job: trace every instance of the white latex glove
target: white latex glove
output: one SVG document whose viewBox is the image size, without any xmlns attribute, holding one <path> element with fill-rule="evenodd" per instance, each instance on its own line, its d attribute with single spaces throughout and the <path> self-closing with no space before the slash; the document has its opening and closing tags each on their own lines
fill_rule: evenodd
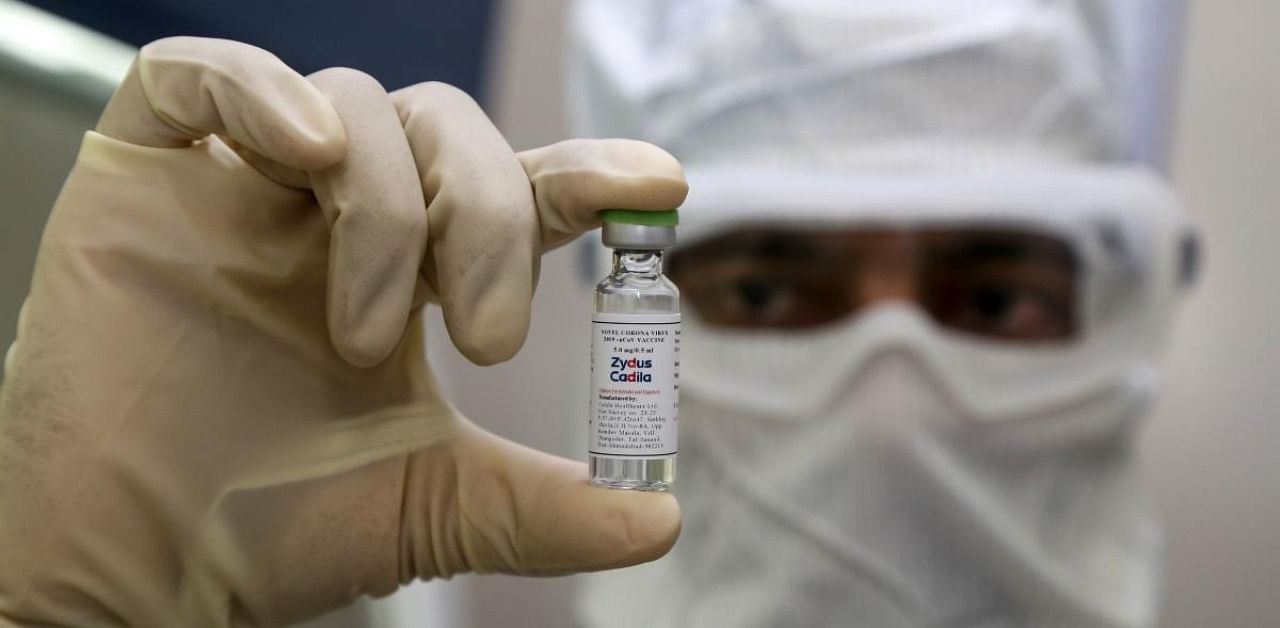
<svg viewBox="0 0 1280 628">
<path fill-rule="evenodd" d="M 518 446 L 473 426 L 440 397 L 425 360 L 420 306 L 438 299 L 455 345 L 475 363 L 492 363 L 512 357 L 525 338 L 540 253 L 597 225 L 596 210 L 608 207 L 666 209 L 680 204 L 687 190 L 678 162 L 652 145 L 620 140 L 570 141 L 516 156 L 471 98 L 451 87 L 426 83 L 387 95 L 372 78 L 351 70 L 331 69 L 303 79 L 266 51 L 221 40 L 177 38 L 146 46 L 81 152 L 49 219 L 0 396 L 0 625 L 275 626 L 316 615 L 365 595 L 386 595 L 410 579 L 444 577 L 465 571 L 552 574 L 617 567 L 657 558 L 673 544 L 681 519 L 670 495 L 629 493 L 589 488 L 583 465 Z"/>
</svg>

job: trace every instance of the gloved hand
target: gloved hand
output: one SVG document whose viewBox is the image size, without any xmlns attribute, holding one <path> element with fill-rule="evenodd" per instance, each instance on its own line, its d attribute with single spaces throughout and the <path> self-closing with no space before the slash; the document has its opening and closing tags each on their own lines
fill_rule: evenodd
<svg viewBox="0 0 1280 628">
<path fill-rule="evenodd" d="M 589 488 L 583 465 L 518 446 L 473 426 L 440 397 L 425 360 L 420 306 L 438 300 L 452 340 L 467 357 L 483 365 L 512 357 L 525 338 L 540 253 L 597 225 L 596 210 L 607 207 L 664 209 L 680 204 L 687 190 L 678 162 L 652 145 L 621 140 L 569 141 L 516 156 L 470 97 L 443 84 L 422 84 L 387 95 L 374 80 L 353 70 L 330 69 L 304 79 L 263 50 L 227 41 L 183 38 L 155 42 L 144 49 L 83 148 L 49 219 L 0 396 L 0 625 L 274 626 L 312 616 L 365 595 L 385 595 L 413 578 L 447 577 L 464 571 L 552 574 L 617 567 L 657 558 L 673 544 L 681 518 L 673 497 Z"/>
</svg>

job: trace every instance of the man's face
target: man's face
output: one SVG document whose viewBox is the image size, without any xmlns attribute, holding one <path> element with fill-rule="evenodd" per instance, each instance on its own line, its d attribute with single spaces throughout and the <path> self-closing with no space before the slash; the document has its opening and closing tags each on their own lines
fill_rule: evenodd
<svg viewBox="0 0 1280 628">
<path fill-rule="evenodd" d="M 876 227 L 817 229 L 745 228 L 729 232 L 672 253 L 669 273 L 681 288 L 684 299 L 706 324 L 727 328 L 795 330 L 822 326 L 857 314 L 875 305 L 893 301 L 915 303 L 942 327 L 983 337 L 1022 342 L 1059 342 L 1071 339 L 1078 331 L 1077 260 L 1068 244 L 1040 233 L 979 227 L 891 229 Z"/>
</svg>

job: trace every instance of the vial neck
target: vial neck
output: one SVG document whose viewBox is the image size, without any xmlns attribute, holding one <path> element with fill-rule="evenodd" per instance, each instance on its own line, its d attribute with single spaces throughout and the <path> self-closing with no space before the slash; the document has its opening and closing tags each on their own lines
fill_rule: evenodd
<svg viewBox="0 0 1280 628">
<path fill-rule="evenodd" d="M 660 250 L 625 250 L 619 249 L 613 251 L 613 274 L 625 274 L 660 275 L 663 271 L 662 262 L 664 253 Z"/>
</svg>

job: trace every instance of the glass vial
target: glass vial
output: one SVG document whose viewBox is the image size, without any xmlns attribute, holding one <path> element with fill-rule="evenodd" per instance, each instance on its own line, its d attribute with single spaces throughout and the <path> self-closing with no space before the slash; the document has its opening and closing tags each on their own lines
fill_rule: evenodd
<svg viewBox="0 0 1280 628">
<path fill-rule="evenodd" d="M 675 244 L 676 210 L 656 212 L 608 209 L 603 214 L 602 241 L 613 250 L 612 272 L 596 286 L 593 310 L 591 368 L 592 387 L 589 420 L 589 466 L 592 485 L 611 488 L 656 491 L 668 491 L 674 481 L 678 425 L 678 380 L 680 329 L 679 293 L 675 285 L 663 274 L 663 252 Z"/>
</svg>

